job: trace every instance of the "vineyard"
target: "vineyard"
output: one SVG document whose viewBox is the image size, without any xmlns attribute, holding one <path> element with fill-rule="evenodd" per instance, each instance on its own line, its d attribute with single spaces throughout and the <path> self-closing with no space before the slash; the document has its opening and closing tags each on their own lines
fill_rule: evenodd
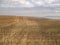
<svg viewBox="0 0 60 45">
<path fill-rule="evenodd" d="M 19 17 L 15 16 L 17 17 L 12 16 L 8 17 L 10 16 L 0 16 L 0 45 L 60 45 L 60 19 L 53 19 L 39 18 L 25 17 Z"/>
</svg>

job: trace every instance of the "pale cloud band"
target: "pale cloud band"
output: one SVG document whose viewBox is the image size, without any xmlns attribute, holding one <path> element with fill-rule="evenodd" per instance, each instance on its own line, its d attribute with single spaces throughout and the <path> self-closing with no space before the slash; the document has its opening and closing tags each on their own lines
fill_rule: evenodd
<svg viewBox="0 0 60 45">
<path fill-rule="evenodd" d="M 30 7 L 28 8 L 32 7 L 36 7 L 39 6 L 37 7 L 41 6 L 47 7 L 51 6 L 49 7 L 58 6 L 59 8 L 60 4 L 60 0 L 0 0 L 0 7 Z"/>
</svg>

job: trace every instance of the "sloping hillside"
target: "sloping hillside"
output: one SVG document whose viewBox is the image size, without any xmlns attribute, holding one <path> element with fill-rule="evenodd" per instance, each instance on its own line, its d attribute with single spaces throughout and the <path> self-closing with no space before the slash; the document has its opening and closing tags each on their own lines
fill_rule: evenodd
<svg viewBox="0 0 60 45">
<path fill-rule="evenodd" d="M 17 17 L 13 16 L 0 16 L 0 45 L 60 45 L 60 19 L 52 19 L 40 18 L 26 17 L 21 17 L 15 16 Z"/>
</svg>

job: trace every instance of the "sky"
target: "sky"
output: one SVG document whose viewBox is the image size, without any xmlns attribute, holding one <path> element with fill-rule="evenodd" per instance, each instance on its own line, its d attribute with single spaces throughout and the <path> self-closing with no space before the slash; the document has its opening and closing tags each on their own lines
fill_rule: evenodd
<svg viewBox="0 0 60 45">
<path fill-rule="evenodd" d="M 49 16 L 51 17 L 51 16 L 54 16 L 55 18 L 57 17 L 60 16 L 59 14 L 60 14 L 60 0 L 0 0 L 0 15 L 36 16 L 35 17 L 49 17 Z M 55 17 L 55 16 L 57 16 Z M 59 17 L 60 18 L 60 17 Z"/>
<path fill-rule="evenodd" d="M 60 0 L 0 0 L 0 7 L 27 7 L 28 8 L 35 7 L 39 6 L 37 7 L 41 6 L 48 7 L 50 6 L 51 7 L 57 6 L 58 8 L 60 5 Z"/>
</svg>

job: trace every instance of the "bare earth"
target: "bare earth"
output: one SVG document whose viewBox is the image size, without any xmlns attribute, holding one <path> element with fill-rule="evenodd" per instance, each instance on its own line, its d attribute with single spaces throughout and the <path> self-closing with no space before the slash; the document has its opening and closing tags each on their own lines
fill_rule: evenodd
<svg viewBox="0 0 60 45">
<path fill-rule="evenodd" d="M 0 16 L 0 45 L 60 45 L 60 19 L 52 19 L 40 18 L 26 17 L 21 17 L 15 16 L 17 17 L 13 16 Z"/>
</svg>

